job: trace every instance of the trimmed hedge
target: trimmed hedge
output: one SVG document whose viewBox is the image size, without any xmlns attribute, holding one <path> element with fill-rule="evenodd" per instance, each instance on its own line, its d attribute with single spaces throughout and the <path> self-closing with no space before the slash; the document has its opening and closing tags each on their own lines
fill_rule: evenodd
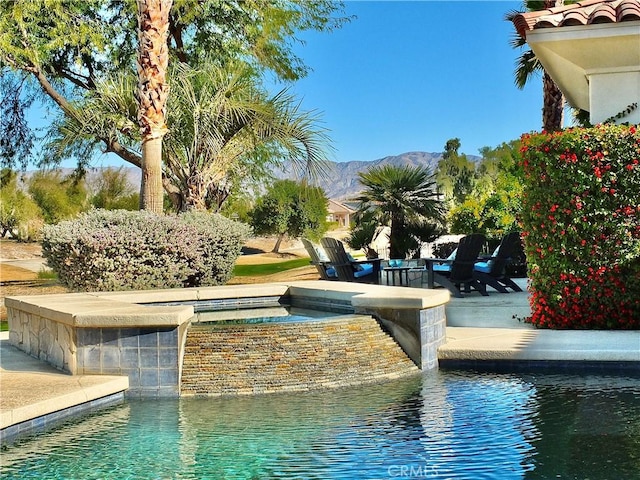
<svg viewBox="0 0 640 480">
<path fill-rule="evenodd" d="M 220 215 L 198 212 L 163 216 L 144 211 L 108 210 L 94 210 L 83 214 L 73 220 L 45 226 L 43 233 L 43 255 L 62 283 L 70 289 L 77 291 L 111 291 L 190 287 L 224 284 L 230 279 L 235 261 L 250 231 L 247 225 L 232 221 Z"/>
<path fill-rule="evenodd" d="M 543 133 L 523 136 L 522 154 L 525 177 L 522 218 L 530 281 L 532 312 L 531 322 L 538 327 L 582 329 L 640 329 L 640 135 L 633 126 L 600 125 L 589 129 L 576 128 L 554 133 Z"/>
</svg>

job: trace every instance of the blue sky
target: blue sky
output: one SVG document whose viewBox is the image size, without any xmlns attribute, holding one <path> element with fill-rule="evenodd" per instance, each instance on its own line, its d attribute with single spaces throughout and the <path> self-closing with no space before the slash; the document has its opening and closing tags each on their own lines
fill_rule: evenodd
<svg viewBox="0 0 640 480">
<path fill-rule="evenodd" d="M 336 150 L 333 161 L 372 160 L 411 151 L 441 152 L 448 139 L 458 137 L 461 141 L 461 152 L 475 155 L 482 146 L 494 147 L 505 141 L 519 138 L 522 133 L 541 129 L 542 92 L 541 79 L 537 78 L 522 91 L 513 82 L 514 63 L 519 53 L 509 45 L 514 30 L 512 24 L 504 20 L 505 12 L 521 9 L 522 3 L 515 1 L 346 1 L 347 14 L 358 17 L 340 29 L 330 33 L 305 35 L 306 44 L 295 49 L 313 71 L 291 88 L 302 100 L 304 109 L 321 111 L 324 124 L 329 130 Z"/>
</svg>

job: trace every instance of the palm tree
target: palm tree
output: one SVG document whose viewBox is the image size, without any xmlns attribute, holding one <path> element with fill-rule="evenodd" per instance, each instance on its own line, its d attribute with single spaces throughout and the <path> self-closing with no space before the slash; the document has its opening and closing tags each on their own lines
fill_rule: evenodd
<svg viewBox="0 0 640 480">
<path fill-rule="evenodd" d="M 317 178 L 323 175 L 326 164 L 325 159 L 331 148 L 326 130 L 317 125 L 318 116 L 311 112 L 301 111 L 295 99 L 284 90 L 272 97 L 258 87 L 256 75 L 248 65 L 239 63 L 218 64 L 210 59 L 196 69 L 181 63 L 173 63 L 168 74 L 173 89 L 167 103 L 167 122 L 172 130 L 165 136 L 162 154 L 164 162 L 163 185 L 177 210 L 206 209 L 218 210 L 237 184 L 267 178 L 274 166 L 288 162 L 298 177 Z M 95 95 L 89 96 L 74 106 L 73 115 L 63 116 L 57 130 L 57 138 L 51 138 L 49 155 L 53 157 L 72 154 L 76 157 L 91 156 L 96 138 L 106 138 L 111 143 L 118 143 L 136 164 L 140 163 L 139 140 L 135 127 L 136 118 L 135 83 L 133 77 L 123 75 L 99 84 Z"/>
<path fill-rule="evenodd" d="M 565 99 L 563 93 L 544 69 L 532 50 L 528 49 L 516 60 L 515 81 L 517 87 L 522 89 L 535 74 L 543 73 L 543 95 L 542 126 L 544 130 L 553 131 L 562 129 L 563 123 Z M 536 11 L 550 8 L 573 2 L 568 0 L 526 0 L 524 4 L 527 11 Z M 522 49 L 526 44 L 526 40 L 516 33 L 511 41 L 513 48 Z M 505 19 L 512 22 L 516 15 L 523 13 L 518 11 L 507 12 Z"/>
<path fill-rule="evenodd" d="M 355 200 L 361 203 L 357 214 L 365 219 L 372 212 L 379 225 L 390 225 L 390 258 L 404 258 L 419 248 L 421 242 L 431 241 L 440 233 L 443 220 L 443 209 L 433 176 L 425 167 L 395 166 L 389 164 L 372 168 L 359 174 L 359 180 L 365 188 Z"/>
<path fill-rule="evenodd" d="M 331 147 L 325 130 L 317 125 L 317 116 L 312 112 L 301 111 L 297 102 L 285 89 L 271 97 L 258 86 L 254 71 L 244 63 L 232 62 L 221 68 L 210 60 L 198 68 L 192 68 L 185 64 L 177 65 L 172 74 L 172 97 L 169 101 L 169 120 L 172 130 L 165 140 L 166 175 L 181 193 L 176 196 L 180 210 L 210 208 L 218 210 L 233 188 L 241 180 L 267 177 L 272 167 L 288 160 L 298 177 L 315 178 L 322 175 L 326 162 L 326 156 Z"/>
<path fill-rule="evenodd" d="M 165 121 L 165 114 L 169 88 L 166 82 L 166 72 L 169 58 L 167 43 L 169 23 L 169 13 L 173 0 L 138 0 L 138 33 L 139 45 L 137 61 L 138 81 L 137 97 L 138 103 L 138 120 L 142 136 L 142 163 L 141 208 L 162 214 L 163 208 L 162 167 L 162 139 L 168 130 Z"/>
</svg>

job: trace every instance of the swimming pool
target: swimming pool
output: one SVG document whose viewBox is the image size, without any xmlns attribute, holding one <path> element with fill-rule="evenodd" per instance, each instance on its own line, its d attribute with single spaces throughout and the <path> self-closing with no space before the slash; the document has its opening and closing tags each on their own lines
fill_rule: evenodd
<svg viewBox="0 0 640 480">
<path fill-rule="evenodd" d="M 230 398 L 134 401 L 12 445 L 1 453 L 2 475 L 5 479 L 46 478 L 82 479 L 101 478 L 173 478 L 252 479 L 283 478 L 326 479 L 449 478 L 479 479 L 554 478 L 628 479 L 640 477 L 640 378 L 625 376 L 518 373 L 486 373 L 440 370 L 378 385 L 321 392 Z"/>
</svg>

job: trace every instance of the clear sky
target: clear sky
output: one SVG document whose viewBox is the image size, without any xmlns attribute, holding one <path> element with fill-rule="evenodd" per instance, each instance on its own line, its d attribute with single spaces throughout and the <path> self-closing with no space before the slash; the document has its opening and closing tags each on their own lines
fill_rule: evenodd
<svg viewBox="0 0 640 480">
<path fill-rule="evenodd" d="M 458 137 L 461 141 L 461 153 L 476 154 L 482 146 L 494 147 L 503 142 L 519 138 L 522 133 L 541 129 L 542 88 L 539 76 L 522 91 L 514 85 L 513 69 L 518 53 L 509 43 L 514 31 L 513 24 L 504 20 L 505 13 L 523 8 L 519 1 L 428 1 L 346 1 L 346 13 L 357 17 L 335 32 L 305 35 L 306 44 L 295 49 L 313 71 L 306 77 L 291 88 L 302 100 L 304 109 L 322 111 L 324 124 L 330 130 L 336 151 L 333 161 L 372 160 L 411 151 L 442 152 L 447 139 Z"/>
</svg>

